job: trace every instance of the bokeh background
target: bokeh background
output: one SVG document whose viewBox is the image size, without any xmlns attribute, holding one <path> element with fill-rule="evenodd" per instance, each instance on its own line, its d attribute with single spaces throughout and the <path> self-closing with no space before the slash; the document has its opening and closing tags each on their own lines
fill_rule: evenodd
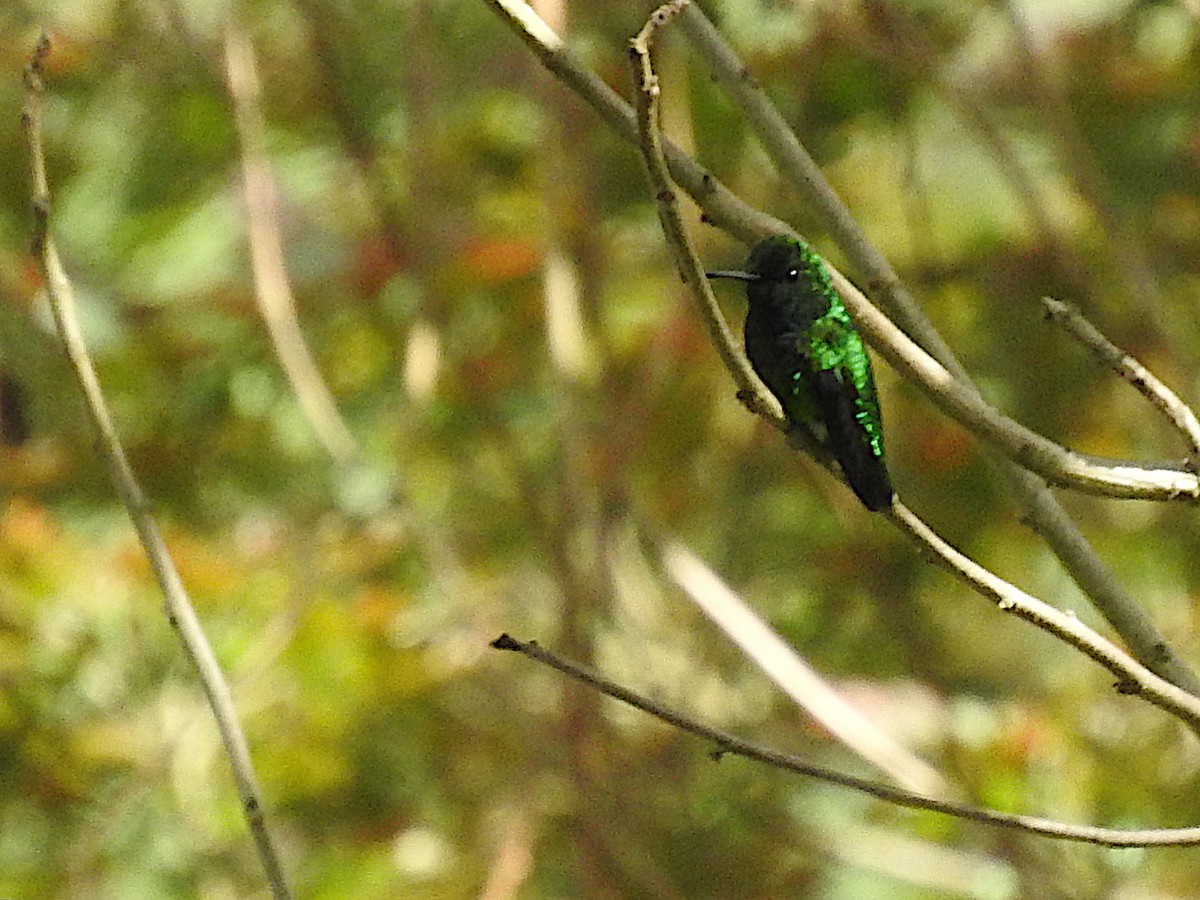
<svg viewBox="0 0 1200 900">
<path fill-rule="evenodd" d="M 20 71 L 41 27 L 52 33 L 46 116 L 55 236 L 80 296 L 84 325 L 123 439 L 233 688 L 296 895 L 311 898 L 1189 897 L 1200 893 L 1197 850 L 1121 851 L 1049 843 L 908 810 L 734 760 L 515 656 L 487 649 L 501 631 L 540 641 L 710 723 L 844 771 L 875 774 L 783 699 L 656 568 L 637 536 L 635 519 L 687 544 L 863 710 L 980 804 L 1075 822 L 1131 827 L 1195 825 L 1200 776 L 1196 742 L 1163 714 L 1113 691 L 1109 675 L 925 565 L 900 535 L 743 409 L 669 263 L 636 154 L 543 69 L 482 0 L 8 2 L 0 10 L 0 354 L 5 445 L 0 451 L 0 896 L 237 898 L 267 895 L 213 723 L 106 470 L 51 325 L 31 257 Z M 1079 451 L 1129 458 L 1181 459 L 1184 447 L 1140 399 L 1040 315 L 1040 295 L 1068 298 L 1188 399 L 1200 398 L 1200 15 L 1190 2 L 733 1 L 704 3 L 997 407 Z M 1026 528 L 975 441 L 879 364 L 892 474 L 905 501 L 963 550 L 1027 590 L 1105 628 L 1047 550 Z M 242 167 L 254 137 L 239 125 L 229 88 L 227 29 L 233 20 L 254 50 L 275 214 L 300 327 L 354 448 L 331 454 L 282 369 L 255 298 Z M 1089 539 L 1187 660 L 1199 665 L 1200 531 L 1193 508 L 1062 496 Z M 843 260 L 678 34 L 660 52 L 665 129 L 744 198 L 791 222 L 837 263 Z M 547 0 L 537 6 L 589 66 L 628 97 L 626 47 L 652 3 Z M 711 266 L 736 266 L 746 251 L 692 211 L 693 236 Z M 741 321 L 738 292 L 722 291 L 730 318 Z"/>
</svg>

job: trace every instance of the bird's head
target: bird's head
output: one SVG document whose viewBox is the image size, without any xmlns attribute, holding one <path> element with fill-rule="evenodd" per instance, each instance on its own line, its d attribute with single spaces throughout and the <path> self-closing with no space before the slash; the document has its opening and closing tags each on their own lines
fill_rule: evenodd
<svg viewBox="0 0 1200 900">
<path fill-rule="evenodd" d="M 832 289 L 828 274 L 819 257 L 806 243 L 788 235 L 777 235 L 761 241 L 753 247 L 746 261 L 744 270 L 722 270 L 707 272 L 706 277 L 734 279 L 746 282 L 748 299 L 752 305 L 764 304 L 775 307 L 794 301 L 799 294 L 816 293 Z"/>
</svg>

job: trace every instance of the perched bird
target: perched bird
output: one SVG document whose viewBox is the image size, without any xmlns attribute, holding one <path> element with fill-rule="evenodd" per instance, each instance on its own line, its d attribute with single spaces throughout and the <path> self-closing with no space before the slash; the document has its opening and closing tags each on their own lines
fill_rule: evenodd
<svg viewBox="0 0 1200 900">
<path fill-rule="evenodd" d="M 708 271 L 708 278 L 729 278 L 745 281 L 749 305 L 745 323 L 745 349 L 755 371 L 780 402 L 789 422 L 808 429 L 838 462 L 851 488 L 869 511 L 889 509 L 894 494 L 885 465 L 881 414 L 869 357 L 864 342 L 833 285 L 824 261 L 806 242 L 780 234 L 755 244 L 742 271 Z"/>
</svg>

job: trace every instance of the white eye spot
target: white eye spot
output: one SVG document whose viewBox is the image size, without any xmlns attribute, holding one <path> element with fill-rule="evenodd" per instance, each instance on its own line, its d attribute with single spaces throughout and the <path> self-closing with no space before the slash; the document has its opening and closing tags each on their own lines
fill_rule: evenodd
<svg viewBox="0 0 1200 900">
<path fill-rule="evenodd" d="M 792 268 L 787 271 L 786 276 L 787 281 L 794 281 L 798 280 L 799 276 L 799 272 L 798 268 Z"/>
</svg>

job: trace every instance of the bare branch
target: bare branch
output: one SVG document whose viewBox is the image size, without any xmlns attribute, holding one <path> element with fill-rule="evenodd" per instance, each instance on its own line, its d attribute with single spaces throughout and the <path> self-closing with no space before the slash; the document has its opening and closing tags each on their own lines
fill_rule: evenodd
<svg viewBox="0 0 1200 900">
<path fill-rule="evenodd" d="M 1171 648 L 1149 618 L 1123 588 L 1049 490 L 1044 481 L 1006 458 L 995 458 L 1000 471 L 1012 485 L 1026 524 L 1046 542 L 1074 579 L 1146 666 L 1200 696 L 1200 680 Z M 637 142 L 633 112 L 601 80 L 584 68 L 559 39 L 522 0 L 486 0 L 550 71 L 588 103 L 626 140 Z M 749 242 L 770 234 L 790 231 L 787 225 L 753 210 L 666 140 L 662 141 L 671 176 L 703 209 L 706 220 Z M 862 252 L 847 254 L 907 334 L 914 335 L 957 381 L 970 386 L 969 376 L 913 300 L 883 256 L 864 237 L 848 245 Z M 830 191 L 836 203 L 832 209 L 817 196 L 804 196 L 824 221 L 861 231 Z M 731 51 L 721 57 L 734 63 L 728 68 L 711 57 L 718 79 L 725 83 L 745 81 L 746 69 Z M 754 411 L 779 409 L 764 389 L 739 390 L 739 396 Z M 701 13 L 692 6 L 681 17 L 685 25 Z M 1200 484 L 1193 481 L 1186 486 L 1200 491 Z M 1161 498 L 1174 497 L 1166 490 Z M 746 89 L 758 89 L 750 81 Z"/>
<path fill-rule="evenodd" d="M 1089 350 L 1098 360 L 1138 390 L 1181 434 L 1190 447 L 1189 464 L 1194 472 L 1200 462 L 1200 423 L 1195 414 L 1175 393 L 1135 359 L 1111 343 L 1074 305 L 1049 297 L 1043 297 L 1042 301 L 1051 320 L 1065 329 Z"/>
<path fill-rule="evenodd" d="M 1153 705 L 1177 717 L 1200 736 L 1200 698 L 1155 674 L 1115 645 L 1084 624 L 1072 613 L 1062 611 L 1035 598 L 995 575 L 952 547 L 897 500 L 890 511 L 885 512 L 915 543 L 933 553 L 933 561 L 977 592 L 996 603 L 998 609 L 1024 620 L 1082 652 L 1117 677 L 1116 688 L 1120 693 L 1141 696 Z"/>
<path fill-rule="evenodd" d="M 946 793 L 946 784 L 940 773 L 892 738 L 850 704 L 788 644 L 706 564 L 682 545 L 672 540 L 654 543 L 660 563 L 668 575 L 688 596 L 705 615 L 751 658 L 755 665 L 796 703 L 849 749 L 884 772 L 901 785 L 920 793 Z"/>
<path fill-rule="evenodd" d="M 933 382 L 912 376 L 940 407 L 1017 462 L 1054 484 L 1114 498 L 1167 500 L 1200 499 L 1200 481 L 1195 474 L 1166 464 L 1088 459 L 1044 438 L 999 413 L 970 388 L 936 394 L 936 387 L 950 378 L 971 385 L 965 372 L 905 291 L 887 261 L 868 240 L 752 78 L 696 6 L 684 6 L 679 20 L 692 33 L 704 35 L 696 44 L 716 66 L 717 77 L 732 90 L 737 101 L 754 111 L 750 121 L 784 172 L 804 187 L 804 193 L 851 258 L 869 275 L 872 287 L 883 291 L 890 313 L 936 355 L 944 367 L 928 373 Z M 639 141 L 635 115 L 606 85 L 582 67 L 559 38 L 521 0 L 487 0 L 537 54 L 544 64 L 592 105 L 625 139 Z M 705 210 L 705 219 L 749 242 L 770 234 L 793 233 L 790 227 L 747 206 L 666 139 L 660 141 L 670 176 Z M 903 369 L 910 374 L 922 369 L 914 364 Z M 882 328 L 873 339 L 882 343 Z M 906 351 L 893 346 L 892 352 L 900 354 Z"/>
<path fill-rule="evenodd" d="M 265 811 L 245 736 L 239 723 L 230 690 L 150 510 L 150 506 L 125 455 L 86 346 L 77 315 L 73 288 L 49 232 L 50 198 L 41 130 L 42 70 L 51 46 L 48 37 L 42 36 L 25 71 L 26 105 L 22 118 L 29 148 L 32 178 L 34 221 L 32 244 L 51 309 L 70 362 L 81 386 L 87 408 L 100 435 L 100 449 L 109 467 L 118 496 L 128 512 L 164 597 L 166 612 L 195 668 L 217 723 L 241 801 L 243 811 L 274 898 L 285 900 L 291 896 L 279 857 L 266 826 Z"/>
<path fill-rule="evenodd" d="M 769 411 L 774 424 L 786 431 L 787 425 L 778 402 L 761 384 L 741 351 L 715 300 L 702 266 L 680 215 L 664 153 L 665 147 L 658 124 L 659 85 L 651 64 L 649 46 L 657 30 L 689 3 L 683 0 L 659 8 L 650 18 L 640 34 L 630 44 L 634 80 L 639 88 L 636 95 L 636 122 L 638 143 L 667 243 L 682 281 L 691 287 L 700 315 L 721 358 L 733 376 L 739 393 L 752 408 Z"/>
<path fill-rule="evenodd" d="M 736 755 L 780 769 L 846 787 L 904 807 L 935 812 L 988 825 L 1016 830 L 1055 839 L 1114 847 L 1179 847 L 1200 845 L 1200 828 L 1126 830 L 1074 825 L 1034 817 L 997 812 L 954 802 L 934 799 L 879 783 L 834 771 L 808 763 L 795 756 L 764 747 L 703 724 L 540 647 L 536 642 L 523 642 L 503 633 L 491 643 L 492 648 L 519 653 L 621 702 L 647 713 L 674 727 L 714 743 L 713 757 L 718 760 L 725 755 Z"/>
<path fill-rule="evenodd" d="M 777 148 L 776 164 L 802 192 L 805 200 L 830 230 L 895 321 L 941 363 L 947 373 L 977 396 L 969 375 L 911 297 L 884 256 L 870 242 L 756 83 L 748 75 L 745 67 L 698 8 L 690 8 L 680 19 L 694 44 L 712 66 L 715 75 L 747 113 L 764 146 Z M 1025 523 L 1047 543 L 1081 588 L 1145 666 L 1199 696 L 1200 680 L 1172 649 L 1155 626 L 1097 554 L 1041 478 L 1007 458 L 996 457 L 992 460 L 1012 487 Z M 858 319 L 865 315 L 867 305 L 847 295 L 846 302 Z M 973 403 L 972 395 L 959 398 L 963 403 Z M 843 287 L 850 283 L 836 275 Z M 1068 452 L 1051 448 L 1051 454 Z"/>
<path fill-rule="evenodd" d="M 299 405 L 321 444 L 332 457 L 345 463 L 357 454 L 356 442 L 347 427 L 307 345 L 299 325 L 297 312 L 284 261 L 277 193 L 267 153 L 265 127 L 260 104 L 261 88 L 250 39 L 236 23 L 230 22 L 226 35 L 226 60 L 229 91 L 234 107 L 236 124 L 242 146 L 243 191 L 256 296 L 273 347 Z"/>
<path fill-rule="evenodd" d="M 1096 495 L 1125 499 L 1200 499 L 1200 479 L 1182 467 L 1152 467 L 1138 463 L 1094 460 L 1064 448 L 1001 414 L 981 397 L 972 385 L 957 380 L 949 371 L 878 311 L 844 275 L 829 266 L 833 281 L 858 327 L 896 369 L 918 385 L 939 409 L 1004 452 L 1008 458 L 1057 486 L 1069 486 Z"/>
<path fill-rule="evenodd" d="M 574 54 L 524 0 L 484 0 L 537 57 L 544 66 L 585 101 L 605 120 L 618 136 L 632 144 L 638 142 L 635 112 L 604 81 L 584 67 Z M 744 241 L 751 242 L 765 235 L 787 231 L 788 225 L 748 205 L 697 164 L 673 142 L 663 139 L 663 151 L 671 176 L 703 209 L 706 220 Z"/>
<path fill-rule="evenodd" d="M 1138 695 L 1184 721 L 1195 732 L 1200 735 L 1200 699 L 1152 672 L 1082 623 L 1016 588 L 952 548 L 896 499 L 893 511 L 884 513 L 913 539 L 932 552 L 936 560 L 1005 611 L 1013 613 L 1076 648 L 1117 675 L 1121 691 Z M 637 98 L 639 141 L 668 244 L 685 283 L 691 287 L 706 317 L 712 296 L 678 212 L 677 203 L 663 162 L 657 116 L 659 89 L 649 55 L 649 40 L 678 10 L 687 8 L 685 0 L 658 9 L 631 47 L 631 59 L 638 88 Z M 875 329 L 887 338 L 886 346 L 897 344 L 907 346 L 903 366 L 914 362 L 923 368 L 913 375 L 935 384 L 953 400 L 967 390 L 863 298 L 856 288 L 831 267 L 834 282 L 862 330 Z M 723 327 L 723 334 L 714 336 L 736 381 L 741 382 L 740 370 L 750 368 L 743 355 L 732 344 L 718 310 L 715 315 Z M 974 411 L 991 410 L 985 404 L 979 404 Z M 1161 662 L 1161 650 L 1151 658 Z"/>
<path fill-rule="evenodd" d="M 910 325 L 922 326 L 912 330 L 932 351 L 926 354 L 912 339 L 876 312 L 873 327 L 863 329 L 889 361 L 916 383 L 948 415 L 1001 450 L 1008 457 L 1054 484 L 1114 498 L 1160 499 L 1200 498 L 1200 482 L 1193 473 L 1155 464 L 1133 464 L 1112 460 L 1090 460 L 1040 436 L 1000 413 L 984 401 L 959 366 L 951 366 L 952 353 L 927 322 L 917 320 L 915 306 L 899 286 L 898 276 L 870 241 L 751 75 L 698 7 L 689 6 L 679 18 L 684 30 L 737 102 L 783 176 L 796 185 L 847 254 L 870 275 L 872 285 L 888 285 L 889 311 L 908 329 Z M 848 288 L 858 294 L 850 311 L 858 323 L 871 305 L 845 278 L 835 277 L 835 284 L 844 297 Z"/>
</svg>

